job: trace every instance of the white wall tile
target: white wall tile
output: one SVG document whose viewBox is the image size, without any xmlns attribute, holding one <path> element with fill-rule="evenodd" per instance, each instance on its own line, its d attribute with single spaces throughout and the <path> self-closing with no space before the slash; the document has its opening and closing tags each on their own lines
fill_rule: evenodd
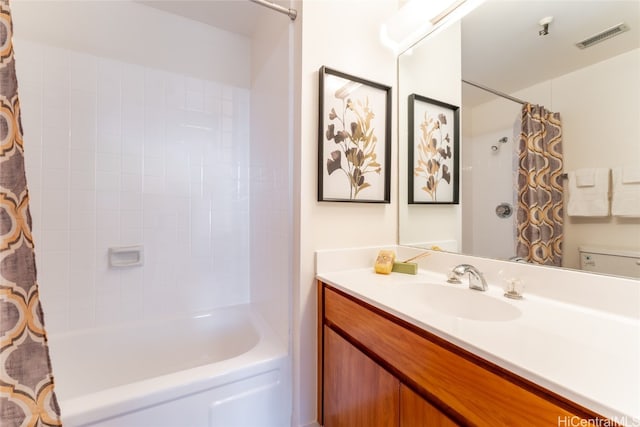
<svg viewBox="0 0 640 427">
<path fill-rule="evenodd" d="M 165 84 L 165 100 L 167 107 L 178 109 L 185 109 L 186 103 L 186 89 L 185 76 L 184 76 L 171 73 L 166 75 Z"/>
<path fill-rule="evenodd" d="M 109 132 L 104 130 L 100 130 L 97 135 L 97 152 L 104 153 L 121 153 L 123 149 L 121 141 L 123 137 L 120 133 Z"/>
<path fill-rule="evenodd" d="M 40 234 L 37 246 L 38 254 L 43 254 L 43 256 L 51 252 L 63 252 L 68 250 L 70 244 L 69 240 L 70 238 L 68 230 L 48 230 Z M 38 261 L 42 261 L 39 258 Z"/>
<path fill-rule="evenodd" d="M 68 330 L 77 330 L 95 327 L 95 309 L 91 306 L 87 306 L 89 299 L 77 300 L 74 304 L 70 304 L 68 316 Z M 50 328 L 47 322 L 47 329 L 56 332 L 57 327 Z"/>
<path fill-rule="evenodd" d="M 121 71 L 123 67 L 130 66 L 118 61 L 105 58 L 98 58 L 97 63 L 97 74 L 98 92 L 100 97 L 107 97 L 115 96 L 119 97 L 121 88 Z"/>
<path fill-rule="evenodd" d="M 73 171 L 73 169 L 70 173 L 70 184 L 69 186 L 71 191 L 95 191 L 95 174 L 92 170 L 78 171 Z"/>
<path fill-rule="evenodd" d="M 69 121 L 69 102 L 68 97 L 57 97 L 59 94 L 52 94 L 49 100 L 46 99 L 42 109 L 43 113 L 43 126 L 53 128 L 67 128 Z"/>
<path fill-rule="evenodd" d="M 19 93 L 21 104 L 21 118 L 23 123 L 24 137 L 30 144 L 41 143 L 40 140 L 42 135 L 42 131 L 41 127 L 42 123 L 42 89 L 22 85 L 22 80 L 19 83 Z"/>
<path fill-rule="evenodd" d="M 94 190 L 80 190 L 76 191 L 71 191 L 69 203 L 70 203 L 70 211 L 95 211 L 96 207 L 96 194 Z"/>
<path fill-rule="evenodd" d="M 135 174 L 142 175 L 143 171 L 143 155 L 138 155 L 129 154 L 121 157 L 120 156 L 122 165 L 121 168 L 123 174 Z"/>
<path fill-rule="evenodd" d="M 70 62 L 70 89 L 73 91 L 77 91 L 94 94 L 97 92 L 98 72 L 98 58 L 94 56 L 75 52 L 70 52 L 69 56 Z"/>
<path fill-rule="evenodd" d="M 56 91 L 67 93 L 69 88 L 70 62 L 70 57 L 71 51 L 54 47 L 42 46 L 43 58 L 43 88 L 45 93 Z"/>
<path fill-rule="evenodd" d="M 42 224 L 43 230 L 48 231 L 56 231 L 67 230 L 69 227 L 69 214 L 67 209 L 56 208 L 58 209 L 45 209 L 46 215 L 42 215 Z"/>
<path fill-rule="evenodd" d="M 123 130 L 121 145 L 121 151 L 123 154 L 123 159 L 131 157 L 135 157 L 137 159 L 141 159 L 143 155 L 144 150 L 143 150 L 145 138 L 145 132 L 144 123 L 140 123 L 134 128 L 130 126 L 129 128 Z"/>
<path fill-rule="evenodd" d="M 121 211 L 138 211 L 142 212 L 144 206 L 143 201 L 142 192 L 121 191 L 120 194 Z"/>
<path fill-rule="evenodd" d="M 141 107 L 144 107 L 145 87 L 145 68 L 140 66 L 129 64 L 125 64 L 127 65 L 122 67 L 121 74 L 122 79 L 121 84 L 122 91 L 123 105 L 133 105 Z M 142 117 L 135 117 L 139 120 L 142 120 Z"/>
<path fill-rule="evenodd" d="M 121 246 L 136 246 L 141 244 L 144 240 L 144 228 L 122 228 L 120 234 L 120 242 Z"/>
<path fill-rule="evenodd" d="M 77 211 L 71 210 L 69 220 L 69 229 L 71 232 L 76 231 L 90 231 L 95 230 L 96 226 L 97 216 L 95 211 Z M 86 249 L 92 250 L 92 247 Z"/>
<path fill-rule="evenodd" d="M 119 191 L 120 189 L 121 173 L 109 171 L 105 172 L 101 171 L 96 171 L 95 180 L 95 186 L 97 191 Z"/>
<path fill-rule="evenodd" d="M 61 248 L 66 250 L 49 251 L 45 257 L 41 260 L 39 281 L 42 282 L 44 281 L 50 284 L 49 286 L 54 283 L 58 286 L 54 287 L 56 297 L 66 298 L 68 294 L 69 270 L 69 252 L 65 248 Z"/>
<path fill-rule="evenodd" d="M 131 229 L 142 230 L 143 226 L 143 215 L 141 210 L 122 210 L 120 214 L 120 225 L 122 230 Z"/>
<path fill-rule="evenodd" d="M 144 313 L 144 295 L 143 272 L 142 267 L 128 270 L 122 272 L 121 281 L 121 299 L 120 303 L 121 315 L 123 321 L 131 321 L 142 320 Z"/>
<path fill-rule="evenodd" d="M 69 186 L 69 175 L 67 170 L 61 169 L 43 168 L 43 195 L 50 191 L 61 190 L 68 190 Z"/>
<path fill-rule="evenodd" d="M 120 210 L 120 193 L 117 191 L 97 191 L 95 194 L 95 205 L 97 211 L 108 210 Z"/>
<path fill-rule="evenodd" d="M 143 178 L 141 174 L 137 174 L 123 173 L 121 177 L 121 189 L 123 192 L 127 192 L 142 193 L 143 189 Z"/>
<path fill-rule="evenodd" d="M 96 229 L 101 231 L 108 232 L 113 232 L 113 236 L 111 236 L 110 241 L 114 242 L 108 246 L 113 246 L 117 241 L 119 235 L 119 231 L 121 222 L 120 211 L 118 210 L 98 210 L 96 213 Z"/>
<path fill-rule="evenodd" d="M 121 156 L 115 153 L 99 153 L 96 157 L 95 168 L 96 172 L 101 172 L 119 174 L 121 173 Z"/>
<path fill-rule="evenodd" d="M 16 39 L 14 43 L 15 61 L 17 74 L 19 77 L 20 96 L 22 97 L 23 90 L 26 88 L 32 88 L 41 89 L 43 84 L 43 72 L 44 58 L 43 47 L 36 43 L 21 39 Z"/>
<path fill-rule="evenodd" d="M 70 139 L 72 148 L 77 149 L 88 150 L 95 151 L 97 142 L 97 95 L 94 93 L 89 93 L 78 91 L 72 91 L 70 95 L 70 110 L 69 114 L 70 126 Z"/>
<path fill-rule="evenodd" d="M 39 274 L 48 287 L 43 293 L 49 330 L 55 332 L 168 316 L 249 301 L 249 275 L 246 265 L 249 249 L 249 91 L 214 82 L 33 43 L 25 51 L 25 63 L 37 68 L 25 74 L 24 121 L 34 139 L 27 160 L 34 218 L 39 218 L 41 235 L 37 248 Z M 108 266 L 108 247 L 144 244 L 145 262 L 143 267 L 116 270 Z"/>
<path fill-rule="evenodd" d="M 164 185 L 164 177 L 160 176 L 153 176 L 145 175 L 143 179 L 143 189 L 144 193 L 149 194 L 163 194 L 165 186 Z"/>
<path fill-rule="evenodd" d="M 164 156 L 157 157 L 145 156 L 144 161 L 144 176 L 164 177 L 165 173 L 165 161 Z"/>
<path fill-rule="evenodd" d="M 87 172 L 94 173 L 95 169 L 96 159 L 95 151 L 88 149 L 76 149 L 72 148 L 70 151 L 70 170 L 78 172 Z"/>
</svg>

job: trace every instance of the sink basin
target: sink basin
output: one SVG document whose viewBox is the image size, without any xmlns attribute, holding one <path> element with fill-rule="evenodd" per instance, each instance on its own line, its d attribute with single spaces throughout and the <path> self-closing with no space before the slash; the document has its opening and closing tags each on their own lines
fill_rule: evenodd
<svg viewBox="0 0 640 427">
<path fill-rule="evenodd" d="M 439 286 L 429 286 L 426 293 L 426 304 L 435 311 L 456 317 L 482 321 L 504 321 L 513 320 L 521 316 L 521 311 L 513 305 L 495 298 L 488 296 L 482 292 L 465 288 L 458 288 Z"/>
</svg>

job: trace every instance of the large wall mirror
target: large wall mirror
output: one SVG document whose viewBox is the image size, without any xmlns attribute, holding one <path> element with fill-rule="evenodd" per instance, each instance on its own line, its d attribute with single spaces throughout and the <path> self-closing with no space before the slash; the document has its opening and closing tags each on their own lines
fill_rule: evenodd
<svg viewBox="0 0 640 427">
<path fill-rule="evenodd" d="M 515 236 L 514 157 L 520 130 L 522 101 L 540 105 L 560 115 L 562 121 L 564 173 L 587 168 L 640 168 L 640 1 L 586 0 L 487 0 L 458 23 L 425 38 L 399 57 L 399 243 L 427 247 L 435 244 L 446 250 L 499 259 L 515 258 Z M 411 176 L 408 163 L 408 99 L 411 93 L 460 106 L 460 204 L 408 204 L 407 183 Z M 565 197 L 562 267 L 580 268 L 579 247 L 607 248 L 640 253 L 640 216 L 568 216 Z M 627 30 L 581 50 L 575 44 L 623 22 Z"/>
</svg>

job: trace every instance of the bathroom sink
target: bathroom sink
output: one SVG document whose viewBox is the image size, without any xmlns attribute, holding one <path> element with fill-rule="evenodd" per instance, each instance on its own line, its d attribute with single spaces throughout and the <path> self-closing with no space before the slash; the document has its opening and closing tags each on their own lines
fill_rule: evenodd
<svg viewBox="0 0 640 427">
<path fill-rule="evenodd" d="M 473 290 L 466 288 L 457 288 L 441 286 L 429 286 L 426 290 L 426 304 L 435 311 L 456 317 L 482 321 L 506 321 L 513 320 L 521 316 L 521 312 L 519 308 L 505 301 L 491 297 L 480 291 Z"/>
</svg>

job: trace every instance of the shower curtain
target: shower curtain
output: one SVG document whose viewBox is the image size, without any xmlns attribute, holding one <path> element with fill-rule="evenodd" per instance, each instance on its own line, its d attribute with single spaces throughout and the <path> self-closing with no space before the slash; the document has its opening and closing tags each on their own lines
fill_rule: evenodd
<svg viewBox="0 0 640 427">
<path fill-rule="evenodd" d="M 12 39 L 12 21 L 8 0 L 0 0 L 0 426 L 61 426 L 60 413 L 55 394 L 42 311 L 39 300 L 29 206 L 29 200 L 24 165 L 22 133 Z"/>
<path fill-rule="evenodd" d="M 517 229 L 516 255 L 532 263 L 547 265 L 561 266 L 562 258 L 563 228 L 563 190 L 562 175 L 563 171 L 562 132 L 560 114 L 550 112 L 541 106 L 525 104 L 522 109 L 522 118 L 518 152 L 517 201 L 516 225 Z"/>
</svg>

